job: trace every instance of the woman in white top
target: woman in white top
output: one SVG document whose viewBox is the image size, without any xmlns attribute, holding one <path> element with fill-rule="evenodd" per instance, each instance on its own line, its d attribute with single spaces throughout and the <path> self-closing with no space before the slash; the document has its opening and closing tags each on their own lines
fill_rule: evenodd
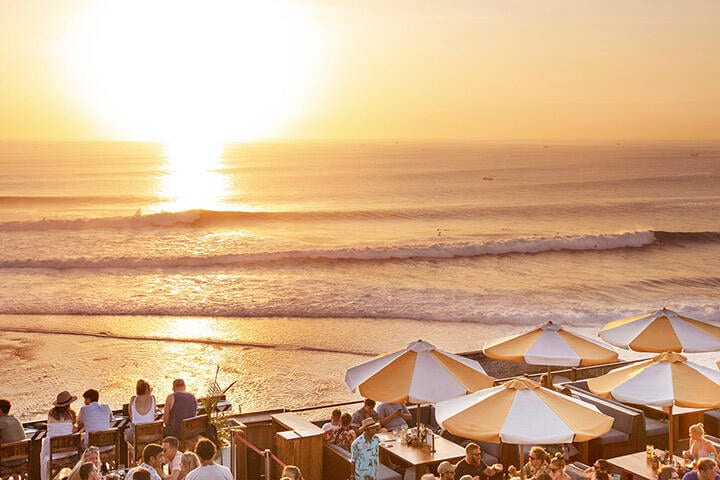
<svg viewBox="0 0 720 480">
<path fill-rule="evenodd" d="M 129 403 L 130 425 L 125 431 L 125 437 L 128 442 L 134 443 L 134 432 L 136 424 L 150 423 L 155 421 L 156 403 L 154 395 L 152 395 L 152 386 L 146 381 L 140 378 L 136 385 L 136 395 L 132 396 Z"/>
<path fill-rule="evenodd" d="M 690 441 L 690 449 L 683 452 L 684 456 L 688 456 L 689 455 L 696 459 L 709 456 L 710 454 L 717 455 L 717 451 L 714 445 L 708 440 L 705 437 L 704 425 L 701 423 L 690 425 L 689 429 Z"/>
<path fill-rule="evenodd" d="M 76 413 L 70 408 L 70 404 L 78 399 L 65 390 L 57 395 L 56 401 L 53 408 L 49 411 L 47 423 L 47 429 L 46 436 L 43 442 L 41 453 L 41 480 L 48 480 L 50 477 L 49 465 L 50 455 L 50 438 L 75 433 Z M 56 454 L 52 458 L 60 458 L 72 455 L 72 453 L 67 453 L 63 454 Z"/>
</svg>

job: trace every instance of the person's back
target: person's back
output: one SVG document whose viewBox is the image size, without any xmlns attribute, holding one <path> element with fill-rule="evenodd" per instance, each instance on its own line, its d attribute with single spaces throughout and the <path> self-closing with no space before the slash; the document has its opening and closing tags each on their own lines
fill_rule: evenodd
<svg viewBox="0 0 720 480">
<path fill-rule="evenodd" d="M 154 395 L 152 395 L 152 387 L 146 380 L 139 379 L 136 384 L 136 394 L 131 397 L 128 405 L 128 409 L 130 417 L 130 425 L 125 429 L 124 436 L 126 441 L 134 444 L 134 439 L 135 425 L 140 424 L 151 423 L 155 421 L 156 415 L 156 401 Z"/>
<path fill-rule="evenodd" d="M 196 446 L 196 453 L 200 460 L 201 466 L 187 473 L 186 480 L 234 480 L 232 473 L 229 468 L 215 463 L 214 460 L 216 453 L 216 447 L 212 441 L 205 439 L 199 441 Z"/>
<path fill-rule="evenodd" d="M 166 400 L 164 417 L 165 425 L 165 436 L 173 436 L 180 439 L 180 425 L 182 420 L 196 416 L 197 412 L 197 401 L 194 395 L 185 391 L 185 382 L 181 379 L 176 379 L 173 383 L 173 393 L 168 396 Z"/>
<path fill-rule="evenodd" d="M 233 480 L 232 473 L 229 468 L 218 464 L 214 463 L 210 465 L 202 465 L 188 473 L 185 478 L 188 480 Z"/>
<path fill-rule="evenodd" d="M 155 421 L 155 412 L 156 404 L 154 395 L 152 395 L 152 386 L 146 381 L 140 378 L 136 385 L 136 395 L 132 396 L 129 403 L 129 411 L 132 424 L 150 423 Z"/>
<path fill-rule="evenodd" d="M 109 429 L 112 418 L 112 412 L 108 404 L 99 404 L 99 391 L 90 389 L 83 393 L 83 397 L 85 405 L 81 408 L 77 419 L 79 427 L 84 428 L 85 432 L 84 440 L 86 447 L 88 440 L 88 433 L 96 431 L 100 431 Z"/>
<path fill-rule="evenodd" d="M 23 426 L 17 418 L 9 414 L 11 406 L 11 401 L 4 399 L 0 399 L 0 443 L 14 443 L 25 439 L 26 437 Z"/>
</svg>

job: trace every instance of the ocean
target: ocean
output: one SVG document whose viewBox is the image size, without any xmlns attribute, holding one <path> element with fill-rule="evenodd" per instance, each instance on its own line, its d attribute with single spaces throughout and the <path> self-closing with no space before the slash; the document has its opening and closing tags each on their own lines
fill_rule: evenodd
<svg viewBox="0 0 720 480">
<path fill-rule="evenodd" d="M 528 329 L 550 320 L 592 337 L 605 322 L 666 307 L 695 318 L 720 322 L 720 143 L 604 144 L 338 143 L 288 142 L 227 145 L 221 148 L 130 143 L 0 142 L 0 330 L 0 396 L 12 399 L 14 413 L 25 420 L 43 418 L 59 390 L 79 395 L 87 388 L 99 389 L 102 400 L 117 408 L 129 400 L 138 377 L 153 383 L 159 402 L 169 393 L 173 377 L 182 377 L 201 396 L 220 365 L 220 385 L 238 381 L 228 396 L 245 411 L 277 407 L 298 407 L 359 398 L 342 383 L 345 369 L 420 338 L 452 352 L 479 350 L 487 340 Z M 707 355 L 698 357 L 706 363 L 716 359 Z"/>
</svg>

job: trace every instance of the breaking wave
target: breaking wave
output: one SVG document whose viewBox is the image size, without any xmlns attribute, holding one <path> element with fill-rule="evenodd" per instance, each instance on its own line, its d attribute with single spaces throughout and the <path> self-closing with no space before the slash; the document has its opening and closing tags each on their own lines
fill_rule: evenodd
<svg viewBox="0 0 720 480">
<path fill-rule="evenodd" d="M 536 254 L 558 251 L 581 252 L 645 247 L 653 244 L 683 241 L 720 241 L 720 233 L 683 233 L 639 231 L 609 234 L 518 238 L 478 242 L 456 242 L 378 247 L 360 247 L 328 249 L 288 250 L 284 251 L 200 256 L 142 257 L 125 256 L 121 257 L 54 259 L 11 259 L 0 261 L 0 268 L 39 268 L 56 269 L 161 268 L 188 267 L 192 268 L 285 262 L 302 263 L 342 261 L 394 261 L 427 259 L 434 260 L 513 254 Z"/>
</svg>

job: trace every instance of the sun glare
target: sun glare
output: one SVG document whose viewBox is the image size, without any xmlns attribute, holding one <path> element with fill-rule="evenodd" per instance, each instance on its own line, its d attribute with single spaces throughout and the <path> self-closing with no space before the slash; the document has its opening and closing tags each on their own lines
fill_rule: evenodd
<svg viewBox="0 0 720 480">
<path fill-rule="evenodd" d="M 226 201 L 229 195 L 229 179 L 220 172 L 222 151 L 221 146 L 215 143 L 205 145 L 195 142 L 190 144 L 174 143 L 166 146 L 165 154 L 166 158 L 165 173 L 160 179 L 160 190 L 157 197 L 164 199 L 163 203 L 147 208 L 152 213 L 163 211 L 182 211 L 194 209 L 223 210 L 230 208 Z"/>
<path fill-rule="evenodd" d="M 64 70 L 71 75 L 69 85 L 73 92 L 102 116 L 113 136 L 126 139 L 159 141 L 168 144 L 187 144 L 189 138 L 201 144 L 256 139 L 279 134 L 284 124 L 310 101 L 321 55 L 318 31 L 308 13 L 299 5 L 277 0 L 249 1 L 236 0 L 196 2 L 113 0 L 94 3 L 78 16 L 61 45 Z"/>
</svg>

